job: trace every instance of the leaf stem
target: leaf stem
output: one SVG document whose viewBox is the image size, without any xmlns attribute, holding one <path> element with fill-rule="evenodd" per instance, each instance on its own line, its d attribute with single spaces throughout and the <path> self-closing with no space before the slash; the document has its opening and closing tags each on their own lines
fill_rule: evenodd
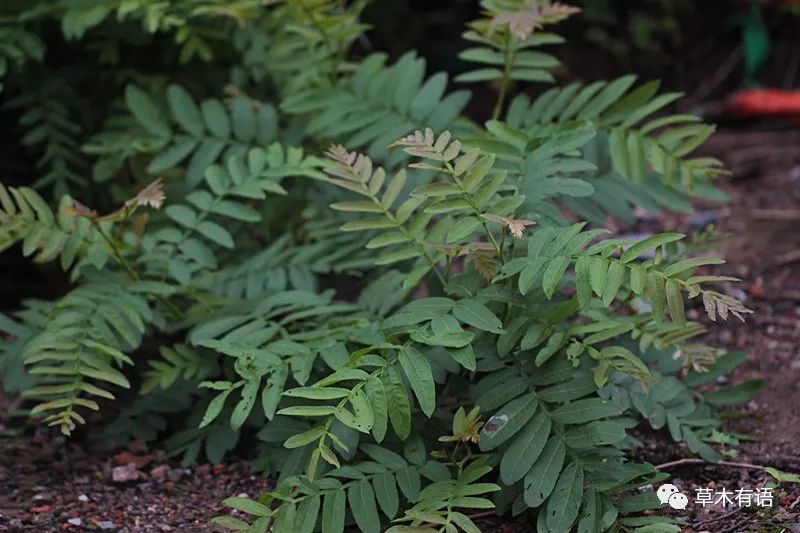
<svg viewBox="0 0 800 533">
<path fill-rule="evenodd" d="M 511 34 L 507 32 L 506 39 L 506 46 L 504 52 L 505 59 L 503 76 L 500 83 L 500 87 L 497 100 L 492 113 L 492 120 L 498 120 L 502 112 L 505 101 L 511 82 L 511 72 L 514 62 L 516 54 L 516 50 L 512 50 L 511 38 L 512 40 Z"/>
<path fill-rule="evenodd" d="M 113 256 L 117 262 L 125 271 L 133 281 L 138 282 L 142 280 L 121 253 L 115 242 L 105 233 L 100 225 L 96 220 L 92 220 L 92 224 L 110 248 Z M 181 310 L 166 298 L 162 295 L 158 294 L 153 295 L 166 306 L 171 312 L 175 318 L 181 318 L 182 314 Z"/>
</svg>

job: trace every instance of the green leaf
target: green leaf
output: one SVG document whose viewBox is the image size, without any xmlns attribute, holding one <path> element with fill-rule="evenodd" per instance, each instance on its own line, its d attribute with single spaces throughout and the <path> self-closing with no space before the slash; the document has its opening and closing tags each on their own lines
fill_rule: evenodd
<svg viewBox="0 0 800 533">
<path fill-rule="evenodd" d="M 529 393 L 513 400 L 497 411 L 485 424 L 481 431 L 480 446 L 481 451 L 490 451 L 498 447 L 517 433 L 531 418 L 538 408 L 538 401 L 533 393 Z"/>
<path fill-rule="evenodd" d="M 722 388 L 705 394 L 704 400 L 713 405 L 726 405 L 746 403 L 756 396 L 760 392 L 764 385 L 764 381 L 760 379 L 755 379 L 739 384 Z"/>
<path fill-rule="evenodd" d="M 558 532 L 569 530 L 577 517 L 583 493 L 583 481 L 584 477 L 583 470 L 577 462 L 571 462 L 562 472 L 547 504 L 547 524 L 551 531 Z"/>
<path fill-rule="evenodd" d="M 631 288 L 636 295 L 641 295 L 645 289 L 647 277 L 647 270 L 641 266 L 635 265 L 630 267 L 630 276 Z"/>
<path fill-rule="evenodd" d="M 716 462 L 722 460 L 722 455 L 700 439 L 696 433 L 687 427 L 685 425 L 682 429 L 683 437 L 686 444 L 692 452 L 697 454 L 707 461 L 712 462 Z"/>
<path fill-rule="evenodd" d="M 679 261 L 667 267 L 664 271 L 664 275 L 668 277 L 672 277 L 687 271 L 701 266 L 725 264 L 725 261 L 719 258 L 707 257 L 701 257 L 697 258 L 692 258 Z"/>
<path fill-rule="evenodd" d="M 624 265 L 621 263 L 616 261 L 612 261 L 608 269 L 605 285 L 603 289 L 602 299 L 604 306 L 609 306 L 616 296 L 623 282 L 626 270 Z"/>
<path fill-rule="evenodd" d="M 210 402 L 200 423 L 199 427 L 202 428 L 210 424 L 220 413 L 228 396 L 234 390 L 234 386 L 218 394 L 211 402 Z"/>
<path fill-rule="evenodd" d="M 283 445 L 286 449 L 291 449 L 304 446 L 318 440 L 327 433 L 327 431 L 324 426 L 316 426 L 316 427 L 301 433 L 292 436 L 285 441 Z"/>
<path fill-rule="evenodd" d="M 343 398 L 348 396 L 351 392 L 349 389 L 333 387 L 299 387 L 284 392 L 284 396 L 317 400 L 326 400 Z"/>
<path fill-rule="evenodd" d="M 256 123 L 255 114 L 252 105 L 242 96 L 236 96 L 233 101 L 231 110 L 233 130 L 237 138 L 244 143 L 248 143 L 252 141 L 255 135 L 256 129 Z"/>
<path fill-rule="evenodd" d="M 198 141 L 192 137 L 186 136 L 178 136 L 175 143 L 165 150 L 157 154 L 150 162 L 147 167 L 147 171 L 151 173 L 158 173 L 173 167 L 181 162 L 191 153 L 195 150 L 198 145 Z"/>
<path fill-rule="evenodd" d="M 357 524 L 363 533 L 380 533 L 380 519 L 378 513 L 372 486 L 366 478 L 351 484 L 348 490 L 348 500 Z"/>
<path fill-rule="evenodd" d="M 275 414 L 289 416 L 318 417 L 332 415 L 336 410 L 336 408 L 332 406 L 291 406 L 280 410 Z"/>
<path fill-rule="evenodd" d="M 474 333 L 465 331 L 459 332 L 447 332 L 434 334 L 428 331 L 422 330 L 418 330 L 411 333 L 411 337 L 414 341 L 432 346 L 440 346 L 450 348 L 461 348 L 470 344 L 475 336 Z"/>
<path fill-rule="evenodd" d="M 599 527 L 599 516 L 602 508 L 597 495 L 596 489 L 590 486 L 586 491 L 584 495 L 584 502 L 583 507 L 578 525 L 578 533 L 594 533 Z"/>
<path fill-rule="evenodd" d="M 646 296 L 652 307 L 654 318 L 657 324 L 660 324 L 663 320 L 665 312 L 666 303 L 665 284 L 665 280 L 660 275 L 650 272 L 647 277 L 647 282 L 645 290 Z"/>
<path fill-rule="evenodd" d="M 790 473 L 783 472 L 771 467 L 767 467 L 763 470 L 779 482 L 800 483 L 800 476 Z"/>
<path fill-rule="evenodd" d="M 231 516 L 218 516 L 211 519 L 211 523 L 215 524 L 230 530 L 237 531 L 247 531 L 251 525 L 244 521 Z"/>
<path fill-rule="evenodd" d="M 323 507 L 323 512 L 321 524 L 323 533 L 343 533 L 344 527 L 346 508 L 346 493 L 342 490 L 335 490 L 326 493 L 324 498 Z"/>
<path fill-rule="evenodd" d="M 316 524 L 319 513 L 321 501 L 319 495 L 312 495 L 305 498 L 298 507 L 295 519 L 294 531 L 301 533 L 314 533 Z"/>
<path fill-rule="evenodd" d="M 430 364 L 423 354 L 411 346 L 407 346 L 402 349 L 399 354 L 399 361 L 418 400 L 421 409 L 426 416 L 431 417 L 436 407 L 435 396 L 435 386 L 431 369 Z"/>
<path fill-rule="evenodd" d="M 605 288 L 608 271 L 610 267 L 610 262 L 607 260 L 600 257 L 592 257 L 590 260 L 589 273 L 591 288 L 598 297 L 602 297 Z"/>
<path fill-rule="evenodd" d="M 267 516 L 271 515 L 272 512 L 270 508 L 252 499 L 240 497 L 231 497 L 226 499 L 221 502 L 225 505 L 257 517 Z"/>
<path fill-rule="evenodd" d="M 393 519 L 398 512 L 400 503 L 399 496 L 395 479 L 393 473 L 377 474 L 373 479 L 373 486 L 376 497 L 382 511 L 389 519 Z"/>
<path fill-rule="evenodd" d="M 626 436 L 625 429 L 623 425 L 613 421 L 594 421 L 587 424 L 571 428 L 565 432 L 565 442 L 569 447 L 579 449 L 602 445 L 615 444 L 623 440 Z"/>
<path fill-rule="evenodd" d="M 547 342 L 543 348 L 538 352 L 534 361 L 536 366 L 540 366 L 549 360 L 552 356 L 556 354 L 563 344 L 565 339 L 565 333 L 561 331 L 557 331 L 549 337 Z"/>
<path fill-rule="evenodd" d="M 564 442 L 558 436 L 549 440 L 533 467 L 525 477 L 523 484 L 524 490 L 523 495 L 525 503 L 530 507 L 535 508 L 541 506 L 550 495 L 559 477 L 566 453 Z"/>
<path fill-rule="evenodd" d="M 170 108 L 171 113 L 180 126 L 187 132 L 196 137 L 202 137 L 205 130 L 203 120 L 200 112 L 195 102 L 186 90 L 179 86 L 175 85 L 171 85 L 167 90 L 167 98 Z"/>
<path fill-rule="evenodd" d="M 463 323 L 494 334 L 503 334 L 502 322 L 496 315 L 483 304 L 473 299 L 464 299 L 457 302 L 452 311 L 454 316 Z"/>
<path fill-rule="evenodd" d="M 551 417 L 546 413 L 540 410 L 528 423 L 523 430 L 519 433 L 503 455 L 500 466 L 500 477 L 506 485 L 512 485 L 524 477 L 529 471 L 541 453 L 549 438 L 551 426 Z"/>
<path fill-rule="evenodd" d="M 672 321 L 681 326 L 685 326 L 686 322 L 684 307 L 683 297 L 680 283 L 674 280 L 667 280 L 666 282 L 665 289 L 668 309 Z"/>
<path fill-rule="evenodd" d="M 208 130 L 216 137 L 223 140 L 227 140 L 231 134 L 231 123 L 226 108 L 217 100 L 206 100 L 201 105 L 201 112 Z"/>
<path fill-rule="evenodd" d="M 391 208 L 405 185 L 406 181 L 406 175 L 405 171 L 401 170 L 394 176 L 385 190 L 384 194 L 381 199 L 381 203 L 385 209 Z"/>
<path fill-rule="evenodd" d="M 416 258 L 421 256 L 422 252 L 417 245 L 408 245 L 393 251 L 381 254 L 375 262 L 376 265 L 380 266 L 393 264 L 398 262 Z"/>
<path fill-rule="evenodd" d="M 481 221 L 476 217 L 470 216 L 459 219 L 448 231 L 447 234 L 447 242 L 450 243 L 456 242 L 470 235 L 481 225 Z"/>
<path fill-rule="evenodd" d="M 721 376 L 731 371 L 743 362 L 747 357 L 747 352 L 741 351 L 727 352 L 721 356 L 708 368 L 707 372 L 693 372 L 684 377 L 683 382 L 690 387 L 694 387 L 714 381 Z"/>
<path fill-rule="evenodd" d="M 524 296 L 532 286 L 538 275 L 548 260 L 546 257 L 535 257 L 524 268 L 520 273 L 518 281 L 518 288 Z"/>
<path fill-rule="evenodd" d="M 590 259 L 586 256 L 582 256 L 577 259 L 575 266 L 576 274 L 576 292 L 581 310 L 587 310 L 589 307 L 591 302 L 592 292 L 590 281 Z"/>
<path fill-rule="evenodd" d="M 210 221 L 206 220 L 199 223 L 196 228 L 198 232 L 210 240 L 228 249 L 233 249 L 235 245 L 232 237 L 228 231 L 220 225 Z"/>
<path fill-rule="evenodd" d="M 606 417 L 621 415 L 621 409 L 611 402 L 600 398 L 589 398 L 565 404 L 552 411 L 553 418 L 558 422 L 564 424 L 579 424 Z"/>
<path fill-rule="evenodd" d="M 624 177 L 630 177 L 630 173 L 627 146 L 624 130 L 620 128 L 614 128 L 609 135 L 609 149 L 614 169 Z"/>
<path fill-rule="evenodd" d="M 397 370 L 393 367 L 390 367 L 382 374 L 384 387 L 386 391 L 388 403 L 391 407 L 389 410 L 389 420 L 395 432 L 404 441 L 409 435 L 411 431 L 411 416 L 410 401 L 405 387 Z"/>
<path fill-rule="evenodd" d="M 345 232 L 384 229 L 396 227 L 396 223 L 387 218 L 381 217 L 376 217 L 374 218 L 367 218 L 347 223 L 341 226 L 340 230 Z"/>
<path fill-rule="evenodd" d="M 651 236 L 634 244 L 625 251 L 621 256 L 622 263 L 628 263 L 636 259 L 648 251 L 663 245 L 683 239 L 686 235 L 678 233 L 665 233 Z"/>
<path fill-rule="evenodd" d="M 388 421 L 388 410 L 387 399 L 382 380 L 375 377 L 369 377 L 365 383 L 365 390 L 373 411 L 373 417 L 372 434 L 378 444 L 383 440 L 386 434 Z"/>
<path fill-rule="evenodd" d="M 125 93 L 125 97 L 127 105 L 136 119 L 151 133 L 156 136 L 166 138 L 170 137 L 172 133 L 168 123 L 163 116 L 158 106 L 149 95 L 140 89 L 132 85 L 127 85 Z"/>
<path fill-rule="evenodd" d="M 260 375 L 247 381 L 242 389 L 242 397 L 235 407 L 231 416 L 231 427 L 234 431 L 238 431 L 250 413 L 255 403 L 258 394 L 261 381 Z"/>
</svg>

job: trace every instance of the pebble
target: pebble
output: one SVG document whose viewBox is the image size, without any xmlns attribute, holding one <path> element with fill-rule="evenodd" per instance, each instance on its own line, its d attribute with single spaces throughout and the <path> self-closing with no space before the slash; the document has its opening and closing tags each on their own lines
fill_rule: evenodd
<svg viewBox="0 0 800 533">
<path fill-rule="evenodd" d="M 78 496 L 78 500 L 85 503 L 90 501 L 90 499 L 87 495 L 83 494 L 81 494 Z"/>
<path fill-rule="evenodd" d="M 116 528 L 114 527 L 116 527 L 114 523 L 110 521 L 101 521 L 97 523 L 97 527 L 98 527 L 102 530 L 111 530 Z"/>
<path fill-rule="evenodd" d="M 112 471 L 112 480 L 115 482 L 126 482 L 133 481 L 139 479 L 139 472 L 133 464 L 130 464 L 122 466 L 114 467 Z"/>
<path fill-rule="evenodd" d="M 184 472 L 184 470 L 177 468 L 173 468 L 167 472 L 167 476 L 169 480 L 176 483 L 182 479 Z"/>
<path fill-rule="evenodd" d="M 82 521 L 81 518 L 70 518 L 67 522 L 72 525 L 76 526 L 80 526 L 82 525 Z"/>
<path fill-rule="evenodd" d="M 160 465 L 150 470 L 150 477 L 156 479 L 164 479 L 168 472 L 168 465 Z"/>
</svg>

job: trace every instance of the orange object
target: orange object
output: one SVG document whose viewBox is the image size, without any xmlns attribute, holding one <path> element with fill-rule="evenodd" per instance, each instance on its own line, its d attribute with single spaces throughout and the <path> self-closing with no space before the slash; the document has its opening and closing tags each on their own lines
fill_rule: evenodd
<svg viewBox="0 0 800 533">
<path fill-rule="evenodd" d="M 800 118 L 800 91 L 773 89 L 746 89 L 733 94 L 728 100 L 726 110 L 731 114 L 744 117 L 771 116 L 779 116 L 794 119 Z"/>
</svg>

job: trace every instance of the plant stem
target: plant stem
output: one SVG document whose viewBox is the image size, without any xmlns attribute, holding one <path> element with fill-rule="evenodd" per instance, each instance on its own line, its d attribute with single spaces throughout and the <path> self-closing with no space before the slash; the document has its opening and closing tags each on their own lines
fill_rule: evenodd
<svg viewBox="0 0 800 533">
<path fill-rule="evenodd" d="M 139 276 L 120 252 L 116 244 L 103 230 L 97 221 L 91 220 L 95 228 L 109 246 L 114 257 L 118 264 L 123 268 L 133 281 L 137 282 L 142 280 Z M 175 318 L 182 318 L 182 313 L 180 309 L 162 295 L 157 294 L 153 295 L 166 306 L 171 311 Z"/>
<path fill-rule="evenodd" d="M 492 120 L 497 120 L 500 118 L 511 81 L 511 70 L 514 63 L 516 53 L 517 52 L 511 49 L 511 36 L 510 33 L 506 35 L 506 47 L 504 51 L 505 59 L 503 76 L 502 78 L 497 100 L 492 113 Z"/>
<path fill-rule="evenodd" d="M 667 469 L 672 467 L 690 464 L 703 464 L 725 466 L 748 469 L 765 470 L 764 466 L 746 463 L 726 461 L 710 462 L 703 459 L 693 458 L 686 458 L 669 462 L 658 465 L 655 468 L 659 470 Z"/>
</svg>

